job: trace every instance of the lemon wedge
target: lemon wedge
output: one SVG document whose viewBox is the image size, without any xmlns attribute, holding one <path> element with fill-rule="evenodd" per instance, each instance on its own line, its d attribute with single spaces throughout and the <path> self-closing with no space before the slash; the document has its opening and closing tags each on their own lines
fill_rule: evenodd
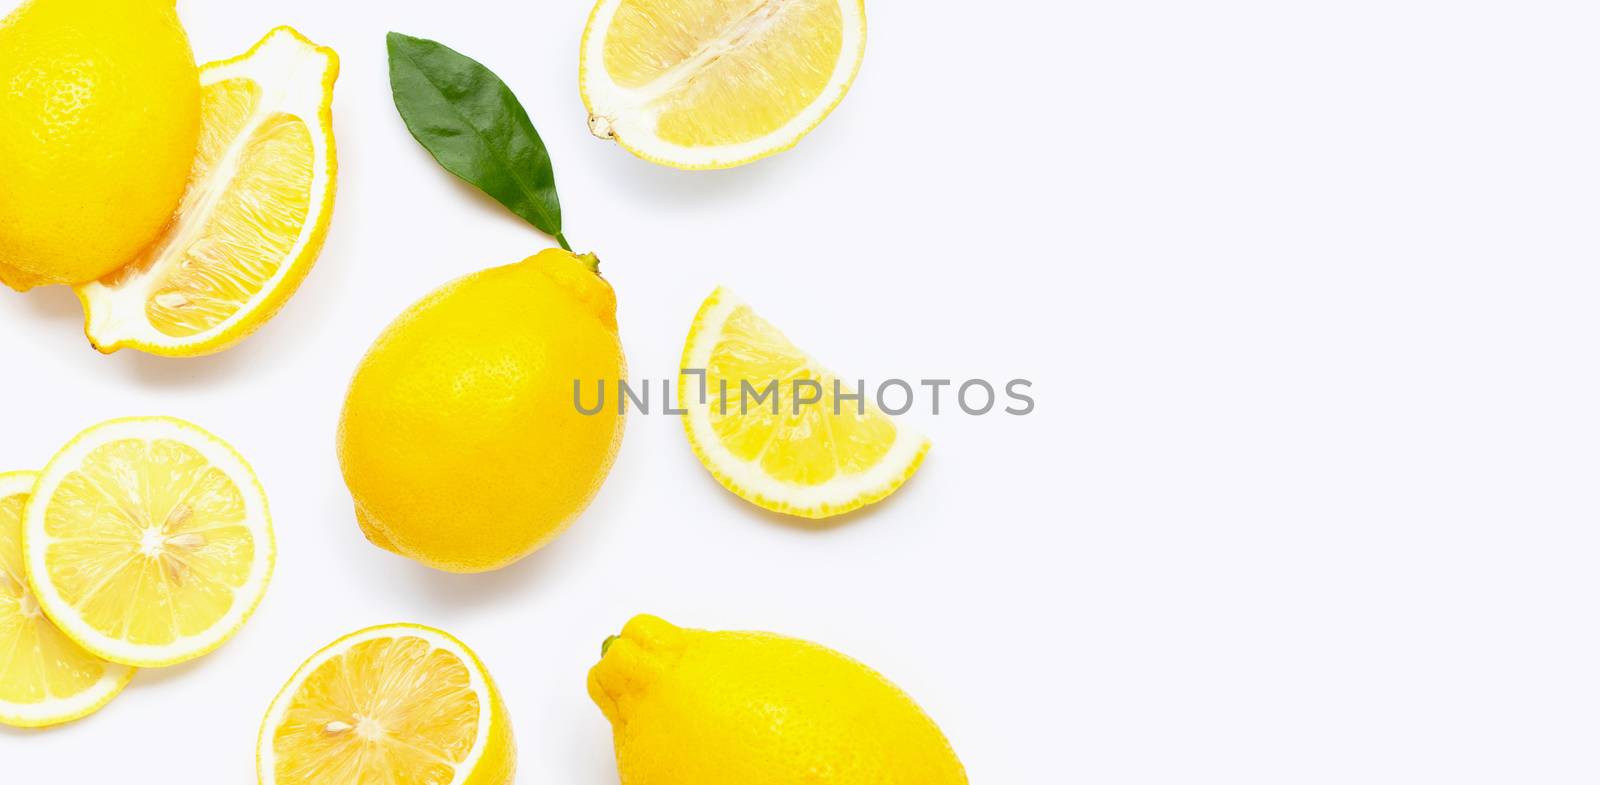
<svg viewBox="0 0 1600 785">
<path fill-rule="evenodd" d="M 705 372 L 680 375 L 678 394 L 689 442 L 700 461 L 726 489 L 767 510 L 810 518 L 824 518 L 847 512 L 888 497 L 917 471 L 931 443 L 879 411 L 864 393 L 858 400 L 854 392 L 728 291 L 720 287 L 702 303 L 686 342 L 681 368 Z"/>
<path fill-rule="evenodd" d="M 323 648 L 302 664 L 274 699 L 263 720 L 257 747 L 258 782 L 262 785 L 320 785 L 336 783 L 429 783 L 439 785 L 508 785 L 514 774 L 515 750 L 509 719 L 497 688 L 481 662 L 467 646 L 442 631 L 418 625 L 398 624 L 370 628 L 348 635 Z"/>
<path fill-rule="evenodd" d="M 39 474 L 35 472 L 0 473 L 0 723 L 22 727 L 42 727 L 76 720 L 103 707 L 126 686 L 135 669 L 110 663 L 91 655 L 69 640 L 43 615 L 28 586 L 23 568 L 22 527 L 24 507 Z"/>
<path fill-rule="evenodd" d="M 594 135 L 614 140 L 643 159 L 683 169 L 728 168 L 787 150 L 824 120 L 845 96 L 859 68 L 865 48 L 866 26 L 863 0 L 600 0 L 589 18 L 580 51 L 580 87 Z"/>
<path fill-rule="evenodd" d="M 224 350 L 257 329 L 279 310 L 311 269 L 326 236 L 334 200 L 336 164 L 331 118 L 332 92 L 340 61 L 332 50 L 315 45 L 290 28 L 280 26 L 242 56 L 202 67 L 202 127 L 199 149 L 180 208 L 164 234 L 127 265 L 102 279 L 76 287 L 86 315 L 85 331 L 93 346 L 105 353 L 128 347 L 164 356 L 193 356 Z"/>
<path fill-rule="evenodd" d="M 25 510 L 23 542 L 27 577 L 44 613 L 75 643 L 103 659 L 132 666 L 165 666 L 192 659 L 219 647 L 239 629 L 263 596 L 274 560 L 274 545 L 265 496 L 248 464 L 228 445 L 195 425 L 169 417 L 115 419 L 92 427 L 75 437 L 46 465 Z"/>
</svg>

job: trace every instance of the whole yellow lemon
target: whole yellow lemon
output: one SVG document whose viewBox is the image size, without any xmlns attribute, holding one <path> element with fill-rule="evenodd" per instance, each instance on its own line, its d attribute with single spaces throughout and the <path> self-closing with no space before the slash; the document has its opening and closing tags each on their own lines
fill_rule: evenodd
<svg viewBox="0 0 1600 785">
<path fill-rule="evenodd" d="M 910 697 L 868 667 L 823 646 L 767 633 L 684 630 L 652 616 L 637 616 L 606 646 L 601 660 L 588 674 L 588 692 L 613 726 L 616 754 L 622 785 L 966 785 L 966 772 L 940 730 Z"/>
<path fill-rule="evenodd" d="M 31 0 L 0 23 L 0 264 L 0 280 L 19 290 L 42 284 L 75 283 L 96 279 L 123 265 L 159 234 L 179 204 L 194 160 L 200 128 L 199 74 L 172 0 Z"/>
<path fill-rule="evenodd" d="M 519 263 L 485 270 L 448 283 L 408 309 L 386 328 L 362 360 L 349 387 L 338 430 L 338 455 L 360 527 L 375 544 L 430 566 L 455 573 L 498 569 L 538 549 L 567 527 L 596 494 L 612 464 L 623 433 L 623 417 L 614 405 L 586 415 L 575 404 L 575 383 L 613 387 L 626 371 L 617 329 L 615 292 L 598 274 L 594 258 L 551 248 Z"/>
</svg>

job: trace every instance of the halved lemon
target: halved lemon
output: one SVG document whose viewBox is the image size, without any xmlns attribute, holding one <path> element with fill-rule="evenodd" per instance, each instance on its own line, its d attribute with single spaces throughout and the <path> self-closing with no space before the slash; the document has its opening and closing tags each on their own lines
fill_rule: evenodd
<svg viewBox="0 0 1600 785">
<path fill-rule="evenodd" d="M 917 470 L 930 447 L 929 441 L 883 414 L 865 393 L 860 395 L 790 342 L 781 332 L 722 287 L 703 302 L 688 336 L 684 352 L 678 394 L 688 439 L 697 457 L 722 485 L 740 497 L 768 510 L 810 518 L 824 518 L 844 513 L 885 498 L 899 488 Z"/>
<path fill-rule="evenodd" d="M 85 332 L 93 345 L 106 354 L 127 347 L 164 356 L 195 356 L 225 349 L 260 327 L 280 309 L 310 270 L 324 242 L 333 208 L 336 166 L 330 102 L 340 63 L 333 50 L 315 45 L 290 28 L 280 26 L 242 56 L 202 67 L 202 134 L 186 195 L 165 234 L 127 265 L 103 279 L 76 287 L 85 312 Z"/>
<path fill-rule="evenodd" d="M 22 528 L 24 507 L 39 475 L 35 472 L 0 473 L 0 724 L 24 727 L 42 727 L 76 720 L 103 707 L 126 687 L 135 669 L 107 662 L 88 653 L 68 639 L 44 616 L 27 585 L 23 563 Z"/>
<path fill-rule="evenodd" d="M 505 785 L 513 780 L 516 753 L 509 718 L 499 692 L 482 663 L 466 645 L 444 632 L 419 625 L 395 624 L 364 629 L 333 642 L 302 664 L 274 699 L 264 718 L 257 745 L 258 782 L 262 785 L 358 785 L 385 783 L 411 783 L 435 785 Z"/>
<path fill-rule="evenodd" d="M 856 76 L 865 49 L 866 25 L 863 0 L 599 0 L 584 31 L 580 57 L 580 88 L 593 134 L 616 142 L 643 159 L 683 169 L 728 168 L 792 148 L 839 104 Z"/>
<path fill-rule="evenodd" d="M 265 496 L 250 467 L 228 444 L 192 424 L 169 417 L 113 419 L 81 432 L 48 462 L 24 511 L 24 549 L 27 578 L 45 614 L 73 641 L 98 657 L 122 664 L 153 667 L 175 664 L 210 652 L 234 635 L 262 598 L 273 566 L 274 544 Z"/>
</svg>

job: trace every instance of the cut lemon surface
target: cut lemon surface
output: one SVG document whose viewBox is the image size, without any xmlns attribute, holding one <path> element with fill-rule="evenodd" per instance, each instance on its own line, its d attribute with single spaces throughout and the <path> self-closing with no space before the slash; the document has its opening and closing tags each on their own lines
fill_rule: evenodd
<svg viewBox="0 0 1600 785">
<path fill-rule="evenodd" d="M 514 774 L 515 748 L 509 720 L 499 693 L 483 664 L 464 644 L 442 631 L 418 625 L 395 624 L 361 630 L 330 644 L 301 665 L 271 704 L 263 720 L 257 747 L 258 781 L 263 785 L 507 785 Z"/>
<path fill-rule="evenodd" d="M 323 245 L 333 207 L 336 165 L 331 119 L 332 93 L 339 62 L 333 50 L 314 45 L 289 27 L 279 27 L 242 56 L 202 67 L 202 130 L 198 154 L 179 211 L 163 235 L 132 262 L 107 277 L 76 288 L 86 314 L 86 335 L 102 353 L 130 347 L 165 356 L 192 356 L 218 351 L 238 342 L 273 316 L 293 293 L 312 266 Z"/>
<path fill-rule="evenodd" d="M 235 633 L 259 603 L 271 573 L 275 551 L 265 496 L 249 466 L 230 446 L 196 426 L 170 417 L 116 419 L 92 427 L 75 437 L 46 465 L 24 512 L 24 552 L 27 577 L 43 611 L 74 642 L 103 659 L 134 666 L 163 666 L 192 659 L 217 648 Z"/>
<path fill-rule="evenodd" d="M 680 375 L 678 396 L 689 441 L 699 459 L 724 487 L 764 509 L 810 518 L 824 518 L 857 509 L 892 494 L 918 469 L 930 446 L 929 440 L 898 424 L 872 405 L 869 394 L 855 400 L 854 392 L 733 295 L 720 287 L 701 306 L 686 342 L 682 368 L 704 371 L 704 398 L 699 373 Z M 772 395 L 756 401 L 771 389 Z"/>
<path fill-rule="evenodd" d="M 131 668 L 107 662 L 81 649 L 63 634 L 42 613 L 27 584 L 23 563 L 22 530 L 24 507 L 38 476 L 36 472 L 0 473 L 0 723 L 23 727 L 43 727 L 75 720 L 102 708 L 126 686 L 135 671 Z"/>
<path fill-rule="evenodd" d="M 863 0 L 600 0 L 590 16 L 581 46 L 580 87 L 595 135 L 616 141 L 640 158 L 685 169 L 727 168 L 792 148 L 836 107 L 852 84 L 864 54 L 866 27 Z"/>
</svg>

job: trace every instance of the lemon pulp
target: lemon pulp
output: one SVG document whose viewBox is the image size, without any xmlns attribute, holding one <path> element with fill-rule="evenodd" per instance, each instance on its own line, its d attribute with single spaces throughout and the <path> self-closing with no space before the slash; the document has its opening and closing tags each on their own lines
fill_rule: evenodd
<svg viewBox="0 0 1600 785">
<path fill-rule="evenodd" d="M 199 156 L 179 214 L 203 216 L 203 220 L 176 225 L 164 242 L 147 249 L 140 258 L 107 281 L 112 288 L 147 274 L 158 261 L 165 264 L 144 306 L 149 324 L 165 335 L 181 338 L 209 330 L 235 314 L 276 274 L 300 233 L 310 208 L 313 152 L 310 132 L 300 118 L 276 112 L 259 120 L 252 131 L 243 128 L 256 114 L 262 88 L 253 80 L 237 78 L 206 86 L 203 91 L 203 128 Z"/>
<path fill-rule="evenodd" d="M 843 26 L 838 0 L 747 0 L 735 4 L 718 0 L 624 0 L 614 17 L 604 50 L 606 66 L 615 81 L 623 87 L 652 89 L 658 109 L 657 131 L 661 139 L 684 146 L 726 145 L 749 141 L 777 130 L 817 99 L 828 85 L 840 55 Z"/>
<path fill-rule="evenodd" d="M 47 725 L 70 720 L 97 709 L 121 690 L 132 673 L 129 668 L 109 663 L 88 653 L 62 634 L 45 616 L 27 584 L 23 566 L 22 537 L 23 509 L 36 476 L 35 472 L 0 474 L 0 722 L 28 726 Z"/>
<path fill-rule="evenodd" d="M 613 140 L 645 159 L 681 168 L 722 168 L 742 164 L 791 147 L 826 117 L 850 88 L 864 53 L 866 26 L 862 0 L 598 0 L 586 28 L 580 56 L 580 87 L 595 134 Z"/>
<path fill-rule="evenodd" d="M 469 671 L 457 657 L 413 636 L 365 641 L 324 662 L 308 677 L 290 705 L 285 719 L 274 738 L 279 782 L 389 783 L 394 782 L 449 783 L 474 746 L 480 711 L 478 696 L 471 689 Z"/>
<path fill-rule="evenodd" d="M 719 439 L 739 459 L 758 463 L 768 476 L 783 481 L 816 486 L 842 474 L 857 474 L 882 459 L 896 439 L 896 426 L 886 415 L 840 398 L 853 395 L 852 389 L 815 365 L 812 359 L 747 306 L 740 305 L 730 314 L 706 367 L 707 390 L 714 390 L 709 417 Z M 755 396 L 777 379 L 776 405 L 755 402 Z M 794 404 L 797 388 L 807 400 L 820 393 L 821 401 L 799 407 L 798 415 Z"/>
<path fill-rule="evenodd" d="M 719 482 L 741 497 L 766 509 L 811 518 L 831 517 L 879 500 L 896 490 L 916 471 L 929 448 L 928 440 L 890 419 L 858 392 L 823 367 L 748 306 L 720 288 L 704 302 L 687 339 L 682 368 L 705 370 L 703 394 L 692 374 L 680 377 L 679 398 L 685 410 L 685 430 L 697 456 Z"/>
<path fill-rule="evenodd" d="M 77 609 L 83 622 L 100 634 L 142 646 L 164 646 L 206 630 L 226 615 L 251 573 L 255 545 L 252 533 L 244 524 L 244 501 L 238 486 L 190 446 L 167 439 L 120 439 L 92 450 L 79 468 L 67 474 L 52 497 L 43 522 L 50 541 L 44 552 L 50 580 L 66 603 Z"/>
<path fill-rule="evenodd" d="M 44 469 L 24 516 L 24 556 L 28 579 L 47 615 L 75 642 L 102 658 L 134 666 L 166 666 L 197 657 L 221 645 L 236 632 L 263 596 L 272 568 L 274 549 L 265 497 L 249 466 L 224 442 L 190 423 L 171 418 L 151 417 L 108 421 L 87 429 L 60 451 Z"/>
<path fill-rule="evenodd" d="M 466 646 L 442 631 L 411 624 L 392 624 L 352 633 L 322 649 L 301 665 L 269 707 L 257 743 L 258 780 L 264 785 L 452 785 L 510 785 L 515 774 L 515 747 L 502 700 L 483 665 Z"/>
</svg>

